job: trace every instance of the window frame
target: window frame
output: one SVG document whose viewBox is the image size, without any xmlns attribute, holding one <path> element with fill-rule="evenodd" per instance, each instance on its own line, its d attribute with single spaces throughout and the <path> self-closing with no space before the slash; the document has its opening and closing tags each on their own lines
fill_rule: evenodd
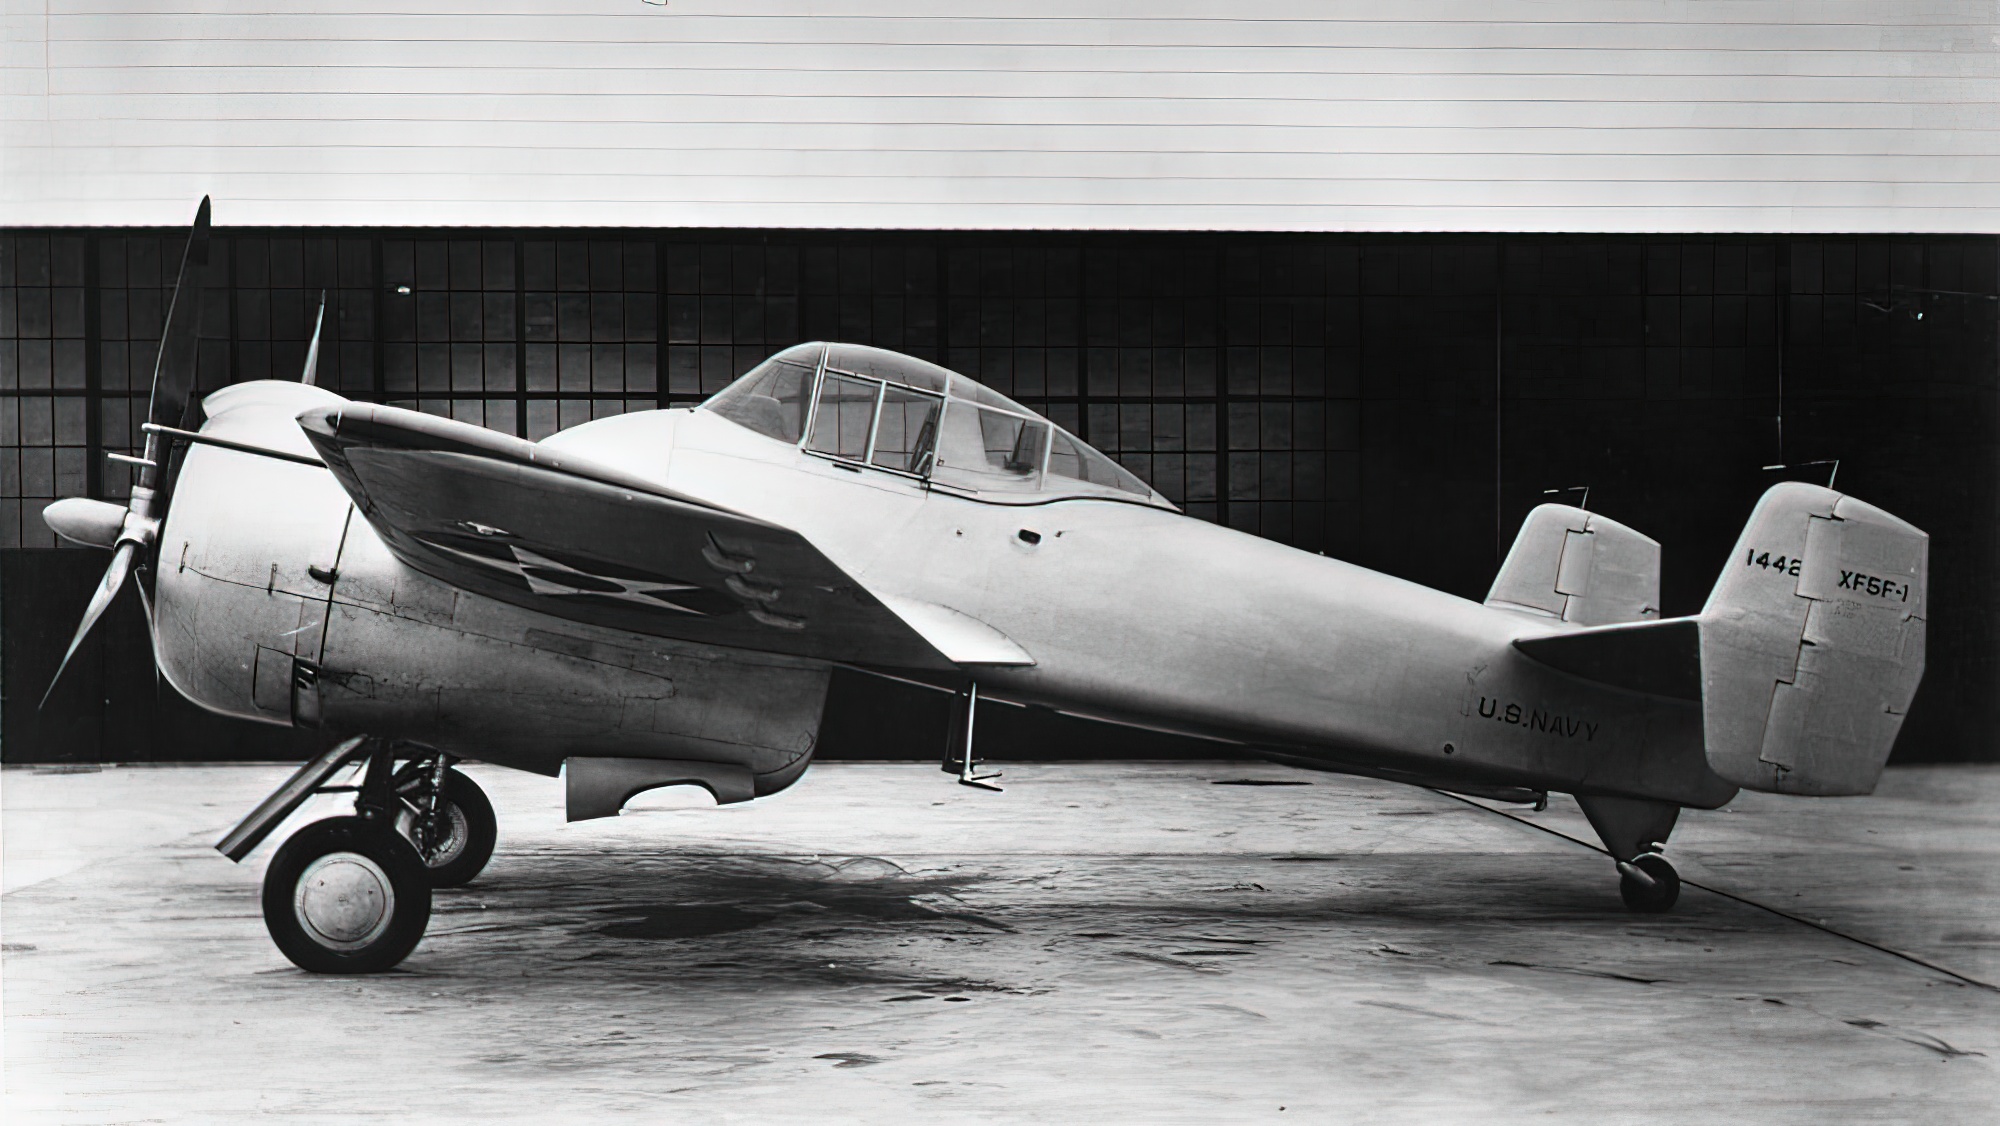
<svg viewBox="0 0 2000 1126">
<path fill-rule="evenodd" d="M 951 481 L 939 481 L 927 475 L 926 479 L 933 485 L 961 495 L 980 497 L 988 495 L 1016 497 L 1037 497 L 1043 500 L 1064 499 L 1059 497 L 1047 497 L 1047 468 L 1056 433 L 1068 433 L 1048 419 L 1025 410 L 1019 411 L 983 404 L 972 398 L 947 395 L 944 411 L 949 412 L 955 403 L 973 411 L 976 424 L 979 412 L 986 411 L 1022 420 L 1024 426 L 1040 426 L 1045 430 L 1040 457 L 1034 470 L 1034 488 L 1014 490 L 983 490 L 974 485 L 961 484 Z M 930 466 L 934 474 L 938 462 L 937 451 L 935 442 Z M 945 430 L 945 418 L 941 411 L 938 427 L 940 441 Z M 1012 504 L 1035 503 L 1040 501 L 1011 501 Z"/>
<path fill-rule="evenodd" d="M 1015 409 L 982 403 L 976 398 L 953 393 L 960 378 L 975 387 L 984 386 L 948 369 L 950 379 L 943 393 L 896 380 L 851 371 L 831 365 L 832 345 L 821 343 L 811 382 L 811 398 L 800 438 L 793 445 L 801 452 L 855 472 L 874 471 L 918 482 L 928 490 L 940 490 L 965 499 L 1011 506 L 1038 505 L 1073 499 L 1093 499 L 1180 511 L 1147 482 L 1131 475 L 1147 492 L 1142 494 L 1065 475 L 1051 475 L 1049 469 L 1058 435 L 1116 465 L 1116 461 L 1050 419 L 1025 408 Z M 973 411 L 990 411 L 1046 427 L 1033 490 L 982 490 L 976 487 L 935 478 L 945 416 L 956 404 Z M 939 401 L 937 432 L 921 473 L 874 463 L 882 407 L 890 385 L 910 394 Z M 865 452 L 861 460 L 811 448 L 812 435 L 820 413 L 821 397 L 828 375 L 877 384 Z M 1051 489 L 1052 478 L 1074 483 L 1075 488 Z"/>
<path fill-rule="evenodd" d="M 878 464 L 873 461 L 887 387 L 892 385 L 908 393 L 937 401 L 940 431 L 943 414 L 950 402 L 949 394 L 936 392 L 901 382 L 829 366 L 830 346 L 822 346 L 812 385 L 812 397 L 803 432 L 796 445 L 804 453 L 853 470 L 872 470 L 930 484 L 930 471 L 936 464 L 935 436 L 926 461 L 926 470 L 921 473 Z M 863 457 L 857 460 L 826 451 L 811 448 L 813 429 L 819 417 L 822 391 L 829 373 L 860 382 L 875 383 L 875 396 Z"/>
</svg>

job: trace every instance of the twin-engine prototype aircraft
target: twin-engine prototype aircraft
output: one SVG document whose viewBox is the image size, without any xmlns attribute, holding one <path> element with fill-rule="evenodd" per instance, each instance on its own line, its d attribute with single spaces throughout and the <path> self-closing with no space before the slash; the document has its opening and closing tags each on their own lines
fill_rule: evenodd
<svg viewBox="0 0 2000 1126">
<path fill-rule="evenodd" d="M 1759 501 L 1701 614 L 1659 619 L 1659 545 L 1604 515 L 1552 504 L 1532 511 L 1483 605 L 1183 516 L 1149 486 L 1068 432 L 961 374 L 879 348 L 813 342 L 784 349 L 697 408 L 642 412 L 579 425 L 538 443 L 407 410 L 353 402 L 313 385 L 312 347 L 302 382 L 245 382 L 208 395 L 199 431 L 186 429 L 209 208 L 203 201 L 168 317 L 131 504 L 59 500 L 45 518 L 62 536 L 115 553 L 76 637 L 78 643 L 136 567 L 160 673 L 181 693 L 212 712 L 321 731 L 328 746 L 217 845 L 239 861 L 314 792 L 353 792 L 356 815 L 314 822 L 282 844 L 264 876 L 263 915 L 280 950 L 306 970 L 376 972 L 402 961 L 425 931 L 433 888 L 473 879 L 495 845 L 492 807 L 453 763 L 464 756 L 564 779 L 571 820 L 613 815 L 640 790 L 693 783 L 732 803 L 782 791 L 807 770 L 832 669 L 847 666 L 956 692 L 955 769 L 976 785 L 970 735 L 980 700 L 996 699 L 1210 739 L 1284 762 L 1519 802 L 1572 793 L 1618 865 L 1624 902 L 1639 912 L 1669 909 L 1680 881 L 1661 851 L 1682 808 L 1719 808 L 1743 788 L 1809 796 L 1872 790 L 1924 668 L 1927 535 L 1884 511 L 1821 487 L 1782 483 Z"/>
</svg>

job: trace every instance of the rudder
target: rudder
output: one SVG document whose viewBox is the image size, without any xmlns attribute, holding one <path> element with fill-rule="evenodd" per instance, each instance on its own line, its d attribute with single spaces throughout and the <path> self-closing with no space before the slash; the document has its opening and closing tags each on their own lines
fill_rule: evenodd
<svg viewBox="0 0 2000 1126">
<path fill-rule="evenodd" d="M 1761 498 L 1699 618 L 1705 748 L 1711 770 L 1738 786 L 1768 792 L 1829 796 L 1872 793 L 1923 672 L 1929 539 L 1924 532 L 1882 509 L 1822 487 L 1783 482 Z"/>
<path fill-rule="evenodd" d="M 1589 626 L 1659 618 L 1660 544 L 1609 517 L 1565 505 L 1543 504 L 1530 511 L 1484 602 L 1487 606 Z"/>
</svg>

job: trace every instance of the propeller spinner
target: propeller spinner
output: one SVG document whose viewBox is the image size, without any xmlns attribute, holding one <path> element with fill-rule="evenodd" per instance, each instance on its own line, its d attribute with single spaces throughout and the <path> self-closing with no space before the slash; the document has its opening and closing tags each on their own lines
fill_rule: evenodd
<svg viewBox="0 0 2000 1126">
<path fill-rule="evenodd" d="M 116 505 L 84 498 L 70 498 L 54 502 L 44 513 L 44 520 L 56 533 L 81 544 L 112 548 L 113 557 L 87 607 L 80 624 L 41 702 L 44 707 L 71 659 L 128 578 L 140 551 L 155 544 L 164 508 L 155 512 L 171 447 L 166 435 L 148 428 L 142 457 L 128 460 L 140 470 L 122 514 Z M 211 204 L 204 196 L 191 228 L 162 335 L 152 386 L 148 420 L 157 426 L 178 426 L 193 389 L 204 286 L 200 273 L 208 263 Z M 149 632 L 153 626 L 150 604 L 146 607 Z"/>
</svg>

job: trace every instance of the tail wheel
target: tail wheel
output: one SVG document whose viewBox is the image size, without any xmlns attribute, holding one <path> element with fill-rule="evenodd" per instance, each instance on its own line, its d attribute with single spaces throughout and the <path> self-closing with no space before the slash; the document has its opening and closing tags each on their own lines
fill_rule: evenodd
<svg viewBox="0 0 2000 1126">
<path fill-rule="evenodd" d="M 497 840 L 497 820 L 489 799 L 474 781 L 455 770 L 447 771 L 430 832 L 418 832 L 419 821 L 412 816 L 406 829 L 422 855 L 432 887 L 459 887 L 474 880 L 490 860 Z"/>
<path fill-rule="evenodd" d="M 1642 855 L 1620 865 L 1621 874 L 1620 893 L 1629 910 L 1642 913 L 1663 913 L 1671 909 L 1677 900 L 1680 888 L 1680 880 L 1674 867 L 1663 857 L 1655 853 Z"/>
<path fill-rule="evenodd" d="M 431 884 L 420 856 L 407 840 L 383 826 L 359 817 L 343 817 L 316 822 L 297 833 L 278 850 L 265 874 L 261 901 L 266 925 L 276 945 L 295 964 L 310 972 L 336 974 L 377 973 L 396 966 L 412 951 L 424 934 L 431 911 Z"/>
</svg>

